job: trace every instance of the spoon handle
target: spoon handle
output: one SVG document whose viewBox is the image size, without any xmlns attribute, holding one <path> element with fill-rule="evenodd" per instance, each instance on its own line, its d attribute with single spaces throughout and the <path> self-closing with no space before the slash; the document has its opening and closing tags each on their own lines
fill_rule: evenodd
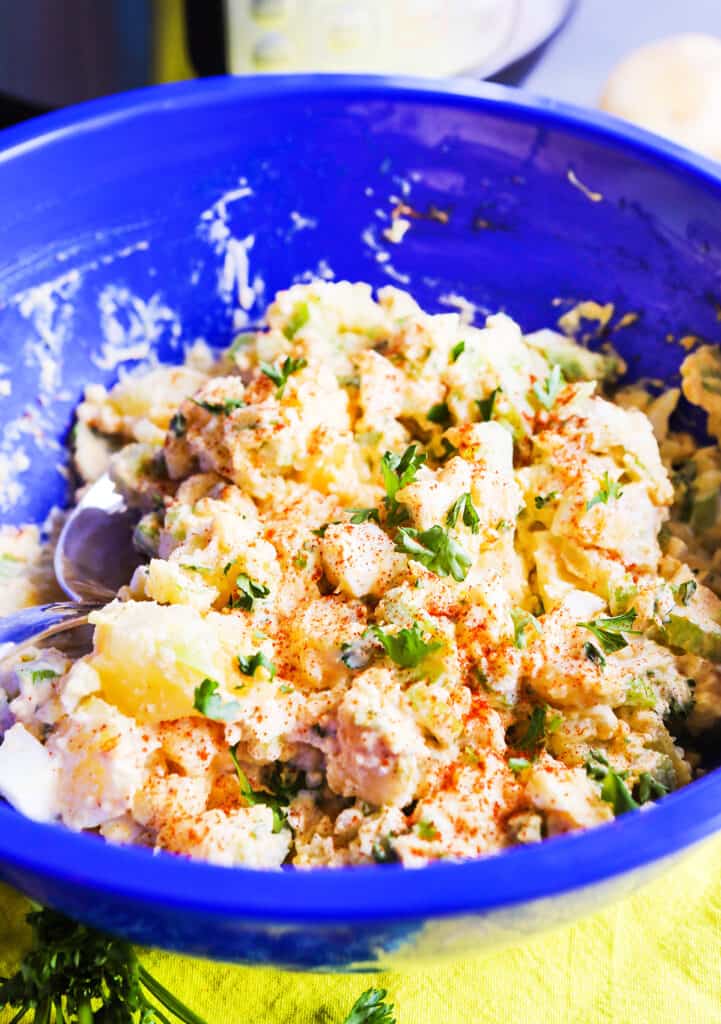
<svg viewBox="0 0 721 1024">
<path fill-rule="evenodd" d="M 40 642 L 54 635 L 87 623 L 88 614 L 100 605 L 96 603 L 57 602 L 44 605 L 31 607 L 0 619 L 0 645 L 11 644 L 15 645 Z M 12 652 L 0 651 L 0 657 L 8 653 L 17 654 L 18 648 L 14 646 Z"/>
</svg>

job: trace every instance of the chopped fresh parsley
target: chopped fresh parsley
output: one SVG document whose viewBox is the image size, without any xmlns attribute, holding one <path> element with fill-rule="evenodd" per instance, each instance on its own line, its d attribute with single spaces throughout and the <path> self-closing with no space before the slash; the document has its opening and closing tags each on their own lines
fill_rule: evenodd
<svg viewBox="0 0 721 1024">
<path fill-rule="evenodd" d="M 230 721 L 239 710 L 241 706 L 237 701 L 223 702 L 218 694 L 219 685 L 217 681 L 206 677 L 199 686 L 195 688 L 193 707 L 206 717 L 218 721 Z"/>
<path fill-rule="evenodd" d="M 622 633 L 639 635 L 639 632 L 631 628 L 636 618 L 636 612 L 634 608 L 626 612 L 612 617 L 601 617 L 596 620 L 588 622 L 579 622 L 578 625 L 590 631 L 599 642 L 604 653 L 609 654 L 625 648 L 628 644 Z"/>
<path fill-rule="evenodd" d="M 636 809 L 640 806 L 633 797 L 625 781 L 627 771 L 618 772 L 611 767 L 605 755 L 600 750 L 592 749 L 589 753 L 585 766 L 588 774 L 594 781 L 601 782 L 601 798 L 612 806 L 614 815 L 618 816 L 632 810 Z"/>
<path fill-rule="evenodd" d="M 350 523 L 356 525 L 361 524 L 369 521 L 373 521 L 380 524 L 380 516 L 378 508 L 350 508 L 346 511 L 351 514 Z"/>
<path fill-rule="evenodd" d="M 181 563 L 179 567 L 185 571 L 198 573 L 202 575 L 205 574 L 211 574 L 214 570 L 210 567 L 192 563 Z"/>
<path fill-rule="evenodd" d="M 545 409 L 550 411 L 553 407 L 560 392 L 565 383 L 563 373 L 559 364 L 555 364 L 551 370 L 543 385 L 536 383 L 533 386 L 532 391 L 539 404 Z"/>
<path fill-rule="evenodd" d="M 287 808 L 276 795 L 263 791 L 253 790 L 245 773 L 240 766 L 237 754 L 237 744 L 228 748 L 236 773 L 241 794 L 248 806 L 263 805 L 267 806 L 271 809 L 273 817 L 273 833 L 279 833 L 287 821 Z"/>
<path fill-rule="evenodd" d="M 697 590 L 698 586 L 696 579 L 690 579 L 676 585 L 672 585 L 672 591 L 676 599 L 684 606 L 688 606 Z"/>
<path fill-rule="evenodd" d="M 172 417 L 169 424 L 169 431 L 176 437 L 182 437 L 186 432 L 187 426 L 187 422 L 186 418 L 182 412 L 176 412 Z"/>
<path fill-rule="evenodd" d="M 244 675 L 252 677 L 258 668 L 264 668 L 269 674 L 271 680 L 275 677 L 277 670 L 275 665 L 262 651 L 258 651 L 251 655 L 246 656 L 242 655 L 237 656 L 237 661 L 240 672 Z"/>
<path fill-rule="evenodd" d="M 304 357 L 295 358 L 288 356 L 284 361 L 280 369 L 266 362 L 261 362 L 260 367 L 261 371 L 276 384 L 276 399 L 282 399 L 288 379 L 293 374 L 301 370 L 307 366 L 307 361 Z"/>
<path fill-rule="evenodd" d="M 47 668 L 30 670 L 30 675 L 31 683 L 35 685 L 51 679 L 59 677 L 59 673 L 53 669 Z"/>
<path fill-rule="evenodd" d="M 519 774 L 531 766 L 531 762 L 525 758 L 518 758 L 512 757 L 508 759 L 508 766 L 515 774 Z"/>
<path fill-rule="evenodd" d="M 514 645 L 519 649 L 524 649 L 527 644 L 527 639 L 526 631 L 528 627 L 532 625 L 536 632 L 541 633 L 541 628 L 539 623 L 534 615 L 520 608 L 513 608 L 510 613 L 514 632 Z"/>
<path fill-rule="evenodd" d="M 323 524 L 322 526 L 317 529 L 311 530 L 311 533 L 318 537 L 323 538 L 329 526 L 334 525 L 339 525 L 341 521 L 332 521 L 332 522 Z"/>
<path fill-rule="evenodd" d="M 193 398 L 193 403 L 207 412 L 213 414 L 228 414 L 236 409 L 244 407 L 246 404 L 244 400 L 239 398 L 233 399 L 227 399 L 221 402 L 217 403 L 201 400 L 197 400 Z"/>
<path fill-rule="evenodd" d="M 496 387 L 488 396 L 483 399 L 477 400 L 476 403 L 479 409 L 480 416 L 482 421 L 487 422 L 493 419 L 496 400 L 498 395 L 501 391 L 501 387 Z"/>
<path fill-rule="evenodd" d="M 554 501 L 558 498 L 558 492 L 554 490 L 543 496 L 539 494 L 534 497 L 535 508 L 539 511 Z"/>
<path fill-rule="evenodd" d="M 640 678 L 633 678 L 627 685 L 625 702 L 628 706 L 641 709 L 651 709 L 655 708 L 657 701 L 655 692 L 649 683 Z"/>
<path fill-rule="evenodd" d="M 535 758 L 540 747 L 544 745 L 546 736 L 558 730 L 563 720 L 559 714 L 555 714 L 547 721 L 547 716 L 549 709 L 547 705 L 534 707 L 527 724 L 525 731 L 515 745 L 520 749 L 528 752 Z"/>
<path fill-rule="evenodd" d="M 407 519 L 407 510 L 396 499 L 397 492 L 414 481 L 418 470 L 426 462 L 426 454 L 417 452 L 417 445 L 411 444 L 405 451 L 401 457 L 391 452 L 386 452 L 381 459 L 381 469 L 386 490 L 385 501 L 389 526 L 395 526 Z"/>
<path fill-rule="evenodd" d="M 634 796 L 639 805 L 655 800 L 665 795 L 669 792 L 669 788 L 646 771 L 640 774 L 637 784 L 634 788 Z"/>
<path fill-rule="evenodd" d="M 461 340 L 454 345 L 451 350 L 450 355 L 450 359 L 452 363 L 456 362 L 465 349 L 465 340 Z"/>
<path fill-rule="evenodd" d="M 229 608 L 240 608 L 248 611 L 252 611 L 256 600 L 267 597 L 270 592 L 269 588 L 253 580 L 245 574 L 241 573 L 237 577 L 234 584 L 234 590 L 229 599 Z M 228 574 L 234 563 L 230 562 L 226 565 L 223 571 L 224 575 Z"/>
<path fill-rule="evenodd" d="M 599 504 L 606 504 L 612 500 L 616 500 L 622 496 L 623 490 L 618 481 L 610 479 L 608 471 L 605 471 L 599 482 L 599 489 L 590 500 L 586 502 L 586 511 L 590 510 L 595 506 Z"/>
<path fill-rule="evenodd" d="M 370 627 L 370 632 L 380 642 L 389 658 L 401 667 L 408 668 L 416 668 L 424 658 L 444 646 L 439 642 L 433 641 L 429 643 L 424 640 L 419 624 L 415 621 L 411 629 L 403 628 L 395 635 L 387 633 L 380 627 L 376 625 Z"/>
<path fill-rule="evenodd" d="M 459 449 L 455 446 L 445 437 L 441 437 L 440 440 L 443 451 L 438 461 L 446 461 L 457 454 Z"/>
<path fill-rule="evenodd" d="M 468 527 L 474 534 L 478 533 L 480 526 L 480 518 L 477 510 L 473 504 L 470 492 L 465 492 L 458 498 L 448 511 L 446 519 L 446 524 L 450 527 L 455 527 L 459 517 L 459 515 L 464 525 Z"/>
<path fill-rule="evenodd" d="M 422 820 L 417 823 L 417 832 L 420 838 L 424 840 L 429 841 L 439 838 L 440 834 L 438 830 L 432 822 L 426 820 Z"/>
<path fill-rule="evenodd" d="M 384 1002 L 388 992 L 384 989 L 370 988 L 360 996 L 351 1009 L 343 1024 L 396 1024 L 392 1004 Z"/>
<path fill-rule="evenodd" d="M 427 418 L 430 422 L 446 428 L 451 425 L 452 419 L 450 410 L 446 402 L 433 405 L 428 411 Z"/>
<path fill-rule="evenodd" d="M 405 553 L 428 568 L 437 575 L 444 577 L 451 575 L 458 583 L 465 579 L 472 561 L 471 557 L 457 544 L 441 526 L 436 525 L 423 532 L 407 527 L 400 528 L 396 541 L 396 549 Z"/>
<path fill-rule="evenodd" d="M 379 864 L 386 864 L 398 862 L 399 858 L 392 841 L 392 836 L 386 835 L 372 845 L 372 855 L 375 862 Z"/>
<path fill-rule="evenodd" d="M 606 659 L 604 655 L 592 642 L 589 641 L 584 643 L 583 648 L 584 656 L 599 668 L 602 669 L 606 666 Z"/>
<path fill-rule="evenodd" d="M 308 304 L 305 302 L 299 302 L 294 307 L 283 330 L 283 333 L 287 340 L 292 340 L 298 331 L 308 322 L 310 315 Z"/>
</svg>

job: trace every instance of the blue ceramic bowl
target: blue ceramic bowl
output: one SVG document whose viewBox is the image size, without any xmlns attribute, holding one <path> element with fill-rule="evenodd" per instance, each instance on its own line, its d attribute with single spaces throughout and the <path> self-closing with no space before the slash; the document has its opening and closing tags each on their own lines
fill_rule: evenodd
<svg viewBox="0 0 721 1024">
<path fill-rule="evenodd" d="M 564 306 L 589 297 L 640 317 L 613 337 L 634 375 L 674 380 L 684 351 L 666 339 L 691 334 L 718 338 L 721 289 L 721 168 L 606 117 L 488 86 L 344 77 L 297 77 L 210 81 L 160 88 L 92 103 L 6 132 L 0 139 L 0 191 L 4 199 L 0 238 L 0 359 L 12 376 L 12 395 L 0 399 L 0 468 L 5 474 L 3 522 L 39 521 L 66 497 L 63 444 L 84 383 L 114 380 L 120 367 L 149 356 L 178 361 L 186 344 L 200 337 L 222 347 L 245 317 L 254 319 L 275 290 L 311 273 L 405 285 L 429 308 L 449 310 L 459 294 L 481 311 L 505 309 L 528 330 L 554 323 Z M 231 961 L 320 969 L 370 968 L 512 941 L 600 906 L 634 887 L 721 827 L 721 777 L 715 772 L 651 808 L 598 829 L 473 862 L 407 870 L 386 866 L 314 872 L 230 870 L 103 844 L 99 839 L 33 823 L 0 806 L 0 877 L 49 905 L 140 942 Z M 400 198 L 425 214 L 434 207 L 449 216 L 418 218 L 400 246 L 385 241 L 389 212 Z"/>
</svg>

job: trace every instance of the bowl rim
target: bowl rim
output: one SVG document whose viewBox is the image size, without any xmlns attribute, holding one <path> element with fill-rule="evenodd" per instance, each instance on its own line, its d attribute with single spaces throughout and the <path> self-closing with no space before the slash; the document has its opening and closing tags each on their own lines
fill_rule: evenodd
<svg viewBox="0 0 721 1024">
<path fill-rule="evenodd" d="M 174 910 L 205 919 L 308 924 L 414 920 L 458 914 L 486 913 L 591 887 L 670 858 L 721 829 L 721 768 L 639 811 L 589 830 L 463 862 L 438 862 L 420 870 L 391 865 L 287 871 L 220 867 L 132 847 L 111 846 L 96 837 L 29 820 L 5 805 L 0 806 L 0 874 L 18 883 L 28 873 L 61 886 L 94 890 L 165 913 Z M 0 132 L 0 166 L 23 155 L 134 118 L 213 105 L 255 103 L 285 95 L 404 100 L 454 106 L 594 138 L 686 177 L 691 176 L 721 199 L 721 164 L 606 114 L 539 97 L 504 86 L 463 79 L 444 81 L 385 76 L 312 74 L 207 79 L 152 87 L 84 103 Z"/>
</svg>

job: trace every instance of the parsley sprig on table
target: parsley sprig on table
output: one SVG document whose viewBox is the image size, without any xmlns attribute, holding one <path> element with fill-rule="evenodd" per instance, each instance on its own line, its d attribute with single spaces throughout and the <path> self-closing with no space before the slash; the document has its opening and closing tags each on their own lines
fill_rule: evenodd
<svg viewBox="0 0 721 1024">
<path fill-rule="evenodd" d="M 205 1020 L 190 1009 L 151 975 L 141 963 L 129 942 L 76 922 L 54 910 L 37 908 L 27 915 L 32 931 L 32 946 L 11 978 L 0 978 L 0 1012 L 7 1009 L 16 1010 L 9 1024 L 32 1020 L 37 1024 L 170 1024 L 173 1020 L 187 1024 L 206 1024 Z M 368 988 L 354 1003 L 342 1024 L 396 1024 L 393 1006 L 386 1001 L 386 989 Z"/>
<path fill-rule="evenodd" d="M 343 1024 L 397 1024 L 392 1004 L 386 1002 L 387 989 L 368 988 L 355 1002 Z"/>
<path fill-rule="evenodd" d="M 26 918 L 32 929 L 32 945 L 14 976 L 0 981 L 0 1010 L 10 1007 L 18 1009 L 10 1024 L 18 1024 L 32 1012 L 36 1024 L 149 1024 L 169 1024 L 171 1017 L 186 1024 L 206 1024 L 203 1020 L 160 984 L 140 963 L 130 943 L 73 921 L 52 909 L 33 910 Z M 159 1006 L 148 998 L 153 995 Z"/>
</svg>

